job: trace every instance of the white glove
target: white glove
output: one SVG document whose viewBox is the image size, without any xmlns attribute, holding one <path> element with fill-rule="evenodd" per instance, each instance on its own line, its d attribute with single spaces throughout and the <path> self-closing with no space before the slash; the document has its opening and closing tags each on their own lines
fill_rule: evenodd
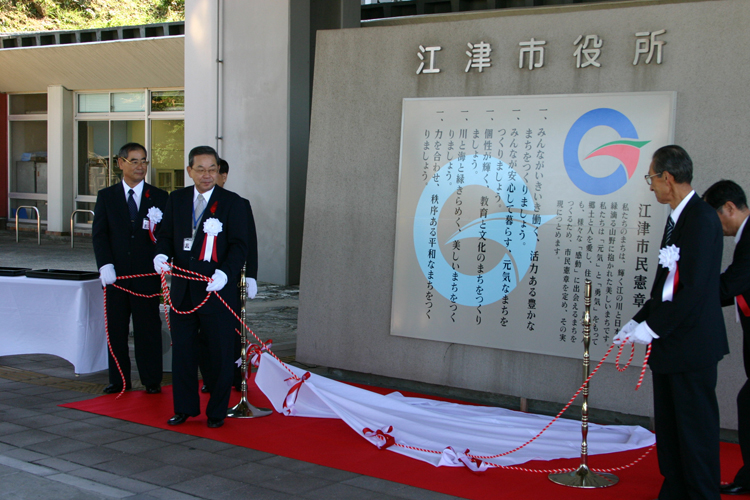
<svg viewBox="0 0 750 500">
<path fill-rule="evenodd" d="M 117 278 L 114 266 L 113 264 L 106 264 L 99 269 L 100 277 L 101 282 L 103 287 L 114 284 Z"/>
<path fill-rule="evenodd" d="M 650 344 L 654 339 L 658 339 L 659 337 L 648 325 L 644 320 L 632 331 L 631 336 L 633 342 L 641 344 Z"/>
<path fill-rule="evenodd" d="M 170 270 L 170 266 L 168 263 L 168 257 L 163 254 L 158 254 L 153 258 L 154 268 L 157 274 L 161 274 Z"/>
<path fill-rule="evenodd" d="M 213 275 L 210 282 L 208 284 L 206 290 L 208 292 L 220 291 L 226 284 L 228 280 L 226 274 L 222 271 L 217 269 Z"/>
<path fill-rule="evenodd" d="M 254 299 L 257 293 L 257 283 L 254 278 L 246 277 L 245 280 L 247 296 L 250 299 Z"/>
<path fill-rule="evenodd" d="M 623 326 L 613 340 L 613 344 L 617 344 L 632 343 L 632 335 L 628 335 L 638 326 L 638 323 L 632 319 L 624 326 Z M 625 339 L 630 336 L 626 343 Z"/>
</svg>

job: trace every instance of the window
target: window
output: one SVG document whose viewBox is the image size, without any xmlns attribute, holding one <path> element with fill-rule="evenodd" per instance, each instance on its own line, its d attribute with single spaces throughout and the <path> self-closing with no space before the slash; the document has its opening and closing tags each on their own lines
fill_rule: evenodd
<svg viewBox="0 0 750 500">
<path fill-rule="evenodd" d="M 151 112 L 168 111 L 179 111 L 184 112 L 184 91 L 155 91 L 151 93 Z"/>
<path fill-rule="evenodd" d="M 184 158 L 184 120 L 152 120 L 151 125 L 151 168 L 153 182 L 157 187 L 170 191 L 184 187 L 184 173 L 185 169 Z"/>
<path fill-rule="evenodd" d="M 169 192 L 184 186 L 184 90 L 147 90 L 80 93 L 76 95 L 76 209 L 92 210 L 99 190 L 120 182 L 122 174 L 117 165 L 117 154 L 123 145 L 130 142 L 137 142 L 146 148 L 151 163 L 146 181 Z M 77 224 L 78 227 L 90 226 L 91 220 L 89 216 L 79 215 L 78 222 L 88 219 L 87 224 Z"/>
<path fill-rule="evenodd" d="M 78 195 L 96 196 L 99 190 L 119 182 L 122 177 L 121 170 L 117 167 L 116 160 L 119 149 L 122 145 L 131 142 L 145 144 L 145 122 L 141 120 L 115 121 L 78 121 Z"/>
<path fill-rule="evenodd" d="M 22 207 L 38 207 L 41 220 L 46 220 L 47 180 L 47 94 L 14 94 L 9 96 L 9 212 L 12 220 L 18 213 L 19 221 L 35 223 L 36 215 L 32 208 L 18 208 Z"/>
</svg>

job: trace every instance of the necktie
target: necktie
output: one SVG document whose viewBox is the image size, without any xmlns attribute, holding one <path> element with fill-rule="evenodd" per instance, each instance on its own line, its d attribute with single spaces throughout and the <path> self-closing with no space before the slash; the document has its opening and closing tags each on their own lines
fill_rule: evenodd
<svg viewBox="0 0 750 500">
<path fill-rule="evenodd" d="M 671 217 L 672 216 L 668 216 L 666 225 L 665 230 L 665 246 L 668 246 L 670 242 L 672 233 L 673 230 L 675 225 Z"/>
<path fill-rule="evenodd" d="M 134 198 L 134 190 L 130 188 L 129 192 L 129 196 L 127 201 L 131 222 L 134 222 L 137 217 L 138 210 L 137 205 Z"/>
<path fill-rule="evenodd" d="M 202 195 L 203 194 L 199 194 L 194 203 L 193 225 L 194 233 L 197 228 L 205 208 L 206 203 Z"/>
</svg>

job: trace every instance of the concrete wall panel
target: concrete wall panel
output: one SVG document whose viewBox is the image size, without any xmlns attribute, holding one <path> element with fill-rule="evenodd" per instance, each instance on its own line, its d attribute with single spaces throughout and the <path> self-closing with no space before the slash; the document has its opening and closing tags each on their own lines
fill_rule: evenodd
<svg viewBox="0 0 750 500">
<path fill-rule="evenodd" d="M 436 384 L 565 403 L 581 383 L 581 362 L 570 359 L 389 336 L 395 222 L 399 163 L 401 99 L 410 97 L 517 95 L 654 91 L 677 91 L 676 142 L 687 148 L 696 164 L 694 187 L 700 193 L 719 178 L 732 178 L 750 190 L 750 171 L 745 167 L 744 148 L 750 134 L 747 120 L 750 104 L 745 87 L 750 76 L 750 57 L 740 39 L 750 19 L 750 3 L 740 0 L 683 2 L 646 2 L 483 13 L 408 24 L 319 33 L 317 40 L 303 248 L 297 360 L 309 363 Z M 635 367 L 622 375 L 607 363 L 592 383 L 591 407 L 651 416 L 650 376 L 641 390 L 634 392 L 639 370 Z M 725 311 L 732 352 L 720 365 L 719 393 L 723 428 L 736 428 L 735 395 L 745 379 L 742 367 L 740 330 L 731 311 Z M 665 29 L 664 63 L 633 66 L 635 32 Z M 573 55 L 576 36 L 596 33 L 604 39 L 600 69 L 575 70 Z M 532 37 L 548 41 L 544 68 L 518 70 L 518 43 Z M 493 45 L 492 67 L 482 72 L 464 73 L 466 43 L 485 40 Z M 418 45 L 442 45 L 439 59 L 440 75 L 416 75 Z M 730 262 L 733 242 L 726 239 L 725 262 Z"/>
</svg>

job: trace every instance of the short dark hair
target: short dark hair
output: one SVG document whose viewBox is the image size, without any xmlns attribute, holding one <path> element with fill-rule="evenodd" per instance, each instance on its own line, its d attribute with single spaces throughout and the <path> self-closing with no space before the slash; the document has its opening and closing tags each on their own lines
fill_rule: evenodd
<svg viewBox="0 0 750 500">
<path fill-rule="evenodd" d="M 217 165 L 219 162 L 219 158 L 217 153 L 213 147 L 207 146 L 199 146 L 192 149 L 189 153 L 189 167 L 193 167 L 194 157 L 200 155 L 212 155 L 215 157 Z"/>
<path fill-rule="evenodd" d="M 118 153 L 118 158 L 127 159 L 128 154 L 132 151 L 137 150 L 142 150 L 147 155 L 146 148 L 138 143 L 132 142 L 126 144 L 122 146 Z"/>
<path fill-rule="evenodd" d="M 693 173 L 693 164 L 691 159 L 687 152 L 681 147 L 677 145 L 668 145 L 658 149 L 653 155 L 654 172 L 659 175 L 665 171 L 670 173 L 679 184 L 692 182 Z"/>
<path fill-rule="evenodd" d="M 229 169 L 229 165 L 227 161 L 225 159 L 221 158 L 219 160 L 219 174 L 228 174 Z"/>
<path fill-rule="evenodd" d="M 742 188 L 736 183 L 730 180 L 720 180 L 708 188 L 703 195 L 703 199 L 714 209 L 721 211 L 724 205 L 730 201 L 739 209 L 745 209 L 747 206 L 747 198 Z"/>
</svg>

